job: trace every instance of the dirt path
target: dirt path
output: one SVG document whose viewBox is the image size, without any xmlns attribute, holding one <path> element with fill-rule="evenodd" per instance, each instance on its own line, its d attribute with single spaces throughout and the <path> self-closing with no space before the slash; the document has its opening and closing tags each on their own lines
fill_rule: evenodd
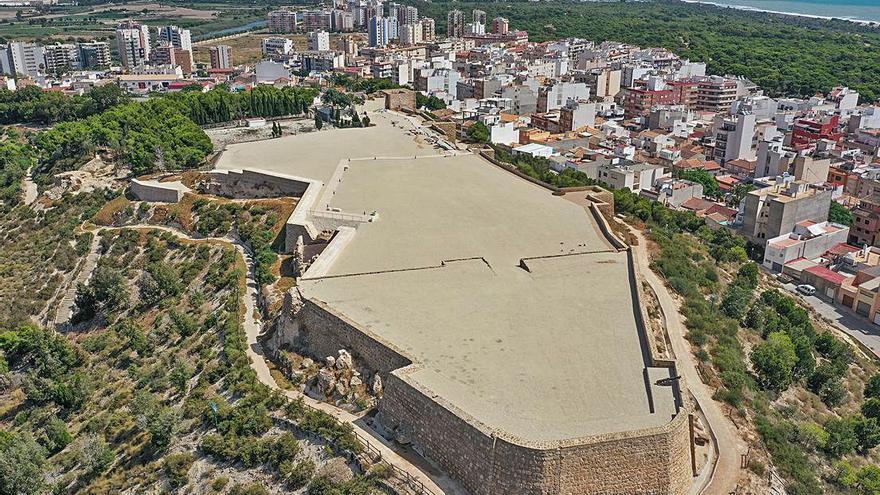
<svg viewBox="0 0 880 495">
<path fill-rule="evenodd" d="M 426 494 L 443 495 L 468 495 L 455 482 L 444 475 L 437 473 L 430 475 L 425 472 L 429 467 L 422 468 L 396 450 L 395 446 L 380 436 L 372 429 L 363 425 L 361 416 L 355 415 L 327 403 L 315 400 L 297 391 L 283 390 L 275 381 L 271 374 L 258 339 L 262 330 L 262 324 L 257 309 L 258 287 L 254 277 L 254 263 L 251 253 L 240 240 L 230 237 L 194 237 L 172 227 L 143 224 L 121 227 L 102 227 L 93 232 L 97 240 L 99 231 L 111 229 L 127 229 L 160 230 L 191 241 L 219 241 L 233 245 L 243 258 L 248 269 L 246 276 L 245 312 L 243 325 L 246 333 L 247 347 L 246 352 L 259 381 L 273 389 L 278 390 L 291 399 L 302 398 L 305 403 L 313 408 L 321 410 L 333 416 L 341 422 L 350 424 L 360 437 L 368 439 L 371 445 L 379 450 L 383 459 L 419 482 L 427 489 Z M 90 253 L 97 253 L 95 248 Z"/>
<path fill-rule="evenodd" d="M 32 170 L 33 169 L 29 168 L 23 180 L 23 184 L 24 202 L 25 205 L 31 205 L 38 197 L 38 189 L 36 184 L 33 180 L 32 175 Z"/>
<path fill-rule="evenodd" d="M 65 290 L 64 295 L 58 304 L 53 321 L 56 328 L 66 325 L 69 321 L 73 314 L 73 308 L 75 300 L 77 287 L 80 282 L 85 283 L 88 281 L 97 264 L 99 258 L 98 249 L 100 241 L 98 234 L 99 231 L 95 231 L 89 250 L 81 266 L 76 274 L 69 282 Z"/>
<path fill-rule="evenodd" d="M 677 359 L 679 372 L 683 375 L 688 388 L 696 400 L 707 421 L 717 446 L 717 461 L 707 484 L 699 493 L 707 495 L 726 495 L 734 491 L 740 478 L 740 456 L 748 450 L 744 442 L 740 437 L 731 421 L 725 416 L 719 404 L 712 399 L 713 391 L 702 382 L 698 373 L 696 360 L 689 347 L 689 342 L 685 339 L 686 331 L 680 316 L 680 305 L 677 299 L 673 298 L 666 286 L 658 276 L 651 270 L 649 257 L 647 251 L 647 241 L 639 230 L 629 227 L 639 241 L 639 246 L 634 247 L 636 260 L 639 264 L 641 273 L 656 293 L 667 322 L 667 329 L 674 353 Z"/>
</svg>

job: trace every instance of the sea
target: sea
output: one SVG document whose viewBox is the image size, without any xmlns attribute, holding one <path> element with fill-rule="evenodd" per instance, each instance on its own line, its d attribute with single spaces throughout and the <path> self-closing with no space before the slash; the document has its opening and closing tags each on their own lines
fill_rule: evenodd
<svg viewBox="0 0 880 495">
<path fill-rule="evenodd" d="M 835 18 L 867 23 L 880 23 L 880 0 L 689 0 L 693 2 L 740 8 L 746 10 L 754 10 L 822 18 Z"/>
</svg>

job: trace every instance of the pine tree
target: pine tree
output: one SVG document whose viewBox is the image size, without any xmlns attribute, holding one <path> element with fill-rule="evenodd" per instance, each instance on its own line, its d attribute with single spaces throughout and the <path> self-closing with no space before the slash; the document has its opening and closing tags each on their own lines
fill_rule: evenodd
<svg viewBox="0 0 880 495">
<path fill-rule="evenodd" d="M 323 126 L 323 123 L 318 111 L 316 109 L 315 111 L 315 127 L 317 130 L 321 130 Z"/>
</svg>

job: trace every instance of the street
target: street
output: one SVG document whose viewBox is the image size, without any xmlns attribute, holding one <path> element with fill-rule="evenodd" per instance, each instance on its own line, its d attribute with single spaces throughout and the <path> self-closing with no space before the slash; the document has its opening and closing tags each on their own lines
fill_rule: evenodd
<svg viewBox="0 0 880 495">
<path fill-rule="evenodd" d="M 868 319 L 857 314 L 851 309 L 827 302 L 814 295 L 806 296 L 798 292 L 794 283 L 781 284 L 785 289 L 811 306 L 817 313 L 840 329 L 859 341 L 876 355 L 880 357 L 880 326 L 872 324 Z"/>
</svg>

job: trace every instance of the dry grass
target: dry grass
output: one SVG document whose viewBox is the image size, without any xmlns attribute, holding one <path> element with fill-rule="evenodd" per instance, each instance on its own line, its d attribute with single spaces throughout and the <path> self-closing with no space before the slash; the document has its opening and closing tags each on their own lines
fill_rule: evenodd
<svg viewBox="0 0 880 495">
<path fill-rule="evenodd" d="M 92 220 L 96 225 L 109 226 L 113 224 L 116 215 L 121 211 L 133 204 L 129 199 L 124 196 L 119 196 L 106 204 L 99 212 L 95 214 Z"/>
<path fill-rule="evenodd" d="M 243 64 L 253 64 L 262 60 L 261 43 L 262 39 L 273 35 L 265 33 L 259 33 L 255 34 L 248 34 L 237 37 L 195 46 L 193 48 L 193 57 L 195 62 L 210 63 L 210 46 L 217 44 L 222 44 L 230 46 L 232 50 L 233 63 L 236 65 Z M 296 34 L 283 36 L 292 40 L 297 51 L 305 50 L 307 46 L 304 35 Z"/>
</svg>

